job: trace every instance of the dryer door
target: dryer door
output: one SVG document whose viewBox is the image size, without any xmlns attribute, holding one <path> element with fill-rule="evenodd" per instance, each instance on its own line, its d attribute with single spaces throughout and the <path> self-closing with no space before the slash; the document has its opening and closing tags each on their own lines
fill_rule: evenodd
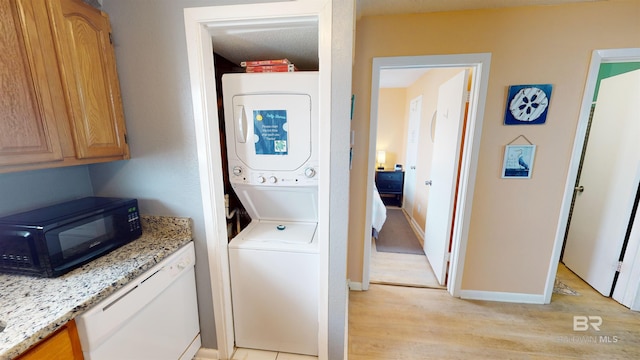
<svg viewBox="0 0 640 360">
<path fill-rule="evenodd" d="M 233 131 L 233 146 L 228 150 L 236 152 L 237 158 L 249 168 L 254 170 L 289 171 L 298 169 L 311 157 L 312 149 L 311 122 L 311 99 L 309 95 L 301 94 L 252 94 L 250 95 L 237 95 L 233 97 L 233 127 L 227 122 L 227 131 Z"/>
</svg>

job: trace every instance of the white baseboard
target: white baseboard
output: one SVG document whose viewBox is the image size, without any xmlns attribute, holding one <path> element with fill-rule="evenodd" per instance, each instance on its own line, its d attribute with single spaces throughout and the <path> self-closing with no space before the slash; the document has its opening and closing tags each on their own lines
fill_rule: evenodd
<svg viewBox="0 0 640 360">
<path fill-rule="evenodd" d="M 218 360 L 219 358 L 217 349 L 201 348 L 200 348 L 194 357 L 193 360 Z"/>
<path fill-rule="evenodd" d="M 417 222 L 415 220 L 413 217 L 410 217 L 410 224 L 415 234 L 416 234 L 421 245 L 422 246 L 424 247 L 424 233 Z"/>
<path fill-rule="evenodd" d="M 346 288 L 346 292 L 345 301 L 346 299 L 345 308 L 345 314 L 344 323 L 345 327 L 344 332 L 344 344 L 343 342 L 344 349 L 343 360 L 347 360 L 348 358 L 349 332 L 349 326 L 348 328 L 349 320 L 349 282 L 347 279 Z"/>
<path fill-rule="evenodd" d="M 545 304 L 545 299 L 544 294 L 535 294 L 513 293 L 486 291 L 468 290 L 460 290 L 460 298 L 471 300 L 481 300 L 502 302 L 536 304 Z"/>
<path fill-rule="evenodd" d="M 355 282 L 348 280 L 348 286 L 349 290 L 358 291 L 363 291 L 363 287 L 361 282 Z"/>
</svg>

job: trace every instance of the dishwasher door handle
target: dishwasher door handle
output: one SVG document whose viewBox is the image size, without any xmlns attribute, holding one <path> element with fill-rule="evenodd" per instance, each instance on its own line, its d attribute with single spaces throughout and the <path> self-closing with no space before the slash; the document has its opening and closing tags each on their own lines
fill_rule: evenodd
<svg viewBox="0 0 640 360">
<path fill-rule="evenodd" d="M 106 311 L 111 307 L 117 303 L 132 292 L 138 288 L 138 285 L 136 285 L 136 286 L 130 289 L 123 294 L 116 298 L 112 301 L 104 306 L 101 310 Z"/>
</svg>

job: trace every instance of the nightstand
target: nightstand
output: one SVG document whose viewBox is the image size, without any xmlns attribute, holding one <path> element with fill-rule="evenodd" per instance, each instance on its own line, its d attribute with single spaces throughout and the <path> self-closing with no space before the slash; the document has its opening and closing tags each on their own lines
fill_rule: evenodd
<svg viewBox="0 0 640 360">
<path fill-rule="evenodd" d="M 403 197 L 404 171 L 376 171 L 375 182 L 379 193 L 382 200 L 385 205 L 392 205 L 400 207 L 402 206 Z"/>
</svg>

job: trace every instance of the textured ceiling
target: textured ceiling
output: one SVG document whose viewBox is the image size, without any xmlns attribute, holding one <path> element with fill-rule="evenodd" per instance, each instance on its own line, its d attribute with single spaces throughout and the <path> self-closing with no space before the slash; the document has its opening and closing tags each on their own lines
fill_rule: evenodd
<svg viewBox="0 0 640 360">
<path fill-rule="evenodd" d="M 214 51 L 228 60 L 239 65 L 243 61 L 288 58 L 299 70 L 318 70 L 318 25 L 315 19 L 304 18 L 284 23 L 268 23 L 233 26 L 221 26 L 212 30 L 212 40 Z"/>
</svg>

